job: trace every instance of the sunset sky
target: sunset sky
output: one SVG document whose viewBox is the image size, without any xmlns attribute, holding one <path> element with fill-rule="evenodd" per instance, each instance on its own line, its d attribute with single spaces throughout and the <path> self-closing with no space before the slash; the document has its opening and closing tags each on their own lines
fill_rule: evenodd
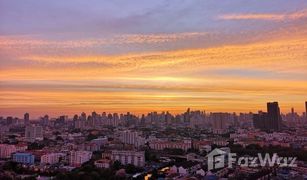
<svg viewBox="0 0 307 180">
<path fill-rule="evenodd" d="M 255 112 L 266 109 L 266 101 L 278 101 L 283 112 L 289 112 L 291 107 L 301 114 L 304 110 L 304 103 L 307 99 L 307 0 L 301 0 L 230 0 L 226 1 L 206 0 L 114 0 L 110 1 L 95 0 L 0 0 L 0 116 L 21 116 L 28 111 L 33 118 L 47 114 L 51 116 L 80 114 L 80 112 L 133 112 L 139 114 L 152 111 L 168 111 L 176 113 L 184 111 L 189 107 L 193 110 L 236 112 Z"/>
</svg>

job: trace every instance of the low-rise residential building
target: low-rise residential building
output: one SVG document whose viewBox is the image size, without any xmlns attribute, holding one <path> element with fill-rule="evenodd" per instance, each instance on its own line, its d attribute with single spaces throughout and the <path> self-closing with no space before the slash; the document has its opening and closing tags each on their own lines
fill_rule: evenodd
<svg viewBox="0 0 307 180">
<path fill-rule="evenodd" d="M 101 168 L 110 168 L 111 160 L 109 159 L 101 159 L 96 161 L 94 162 L 96 163 L 94 163 L 96 167 Z"/>
<path fill-rule="evenodd" d="M 143 151 L 123 151 L 115 150 L 111 152 L 113 153 L 112 154 L 111 159 L 114 161 L 120 161 L 122 165 L 132 164 L 136 166 L 143 167 L 145 164 L 145 152 Z"/>
<path fill-rule="evenodd" d="M 59 162 L 60 158 L 65 156 L 65 154 L 61 153 L 47 153 L 49 154 L 45 154 L 41 156 L 41 163 L 44 164 L 54 164 Z"/>
<path fill-rule="evenodd" d="M 191 140 L 175 141 L 167 141 L 159 140 L 155 140 L 150 142 L 149 143 L 150 148 L 157 150 L 163 150 L 167 148 L 172 149 L 181 149 L 185 151 L 186 151 L 192 147 L 192 143 Z"/>
<path fill-rule="evenodd" d="M 85 143 L 78 146 L 78 149 L 80 150 L 89 151 L 93 151 L 91 152 L 96 151 L 100 150 L 100 146 L 95 143 L 89 142 L 91 143 Z"/>
<path fill-rule="evenodd" d="M 13 161 L 24 164 L 34 164 L 34 162 L 35 158 L 33 154 L 29 153 L 16 153 L 14 154 L 13 155 Z"/>
<path fill-rule="evenodd" d="M 69 157 L 70 165 L 75 167 L 79 167 L 84 163 L 90 160 L 92 156 L 92 152 L 90 151 L 71 151 L 70 154 L 70 159 Z"/>
<path fill-rule="evenodd" d="M 16 148 L 15 145 L 5 144 L 0 144 L 0 158 L 10 158 L 12 153 L 16 152 Z"/>
<path fill-rule="evenodd" d="M 99 147 L 108 143 L 108 138 L 106 137 L 100 137 L 95 139 L 94 139 L 90 142 L 94 143 L 99 146 Z"/>
<path fill-rule="evenodd" d="M 27 150 L 28 146 L 26 143 L 20 143 L 15 145 L 17 153 L 18 152 L 23 152 Z"/>
</svg>

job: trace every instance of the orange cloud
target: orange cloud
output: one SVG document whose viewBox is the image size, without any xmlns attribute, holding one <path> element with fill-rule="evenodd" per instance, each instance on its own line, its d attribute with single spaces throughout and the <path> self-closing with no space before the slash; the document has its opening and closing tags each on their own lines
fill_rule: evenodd
<svg viewBox="0 0 307 180">
<path fill-rule="evenodd" d="M 294 20 L 295 20 L 307 17 L 307 10 L 304 10 L 300 11 L 291 13 L 283 14 L 258 14 L 254 13 L 248 14 L 228 14 L 219 16 L 218 19 L 227 20 L 262 20 L 275 21 Z"/>
<path fill-rule="evenodd" d="M 160 51 L 144 53 L 136 53 L 121 55 L 83 55 L 69 54 L 54 56 L 46 54 L 25 53 L 18 54 L 17 59 L 31 63 L 28 67 L 15 67 L 1 69 L 0 78 L 1 87 L 0 92 L 0 111 L 7 114 L 14 111 L 22 113 L 26 111 L 37 113 L 66 113 L 70 115 L 82 111 L 88 112 L 93 110 L 102 111 L 123 112 L 128 111 L 141 113 L 154 110 L 169 110 L 173 112 L 184 111 L 188 106 L 197 109 L 205 109 L 209 111 L 256 111 L 260 109 L 265 109 L 265 101 L 279 100 L 283 110 L 287 110 L 288 106 L 298 106 L 301 113 L 304 108 L 299 104 L 307 98 L 307 70 L 307 36 L 302 34 L 294 37 L 287 37 L 279 36 L 275 39 L 269 39 L 251 43 L 205 48 L 168 51 Z M 226 70 L 238 70 L 245 70 L 240 74 L 228 74 L 218 73 Z M 256 75 L 249 77 L 248 71 L 257 71 Z M 282 78 L 275 76 L 280 73 L 290 77 Z M 271 77 L 260 73 L 271 72 Z M 137 42 L 144 42 L 136 37 Z"/>
<path fill-rule="evenodd" d="M 239 68 L 262 69 L 273 71 L 286 72 L 304 72 L 307 67 L 307 61 L 305 60 L 307 57 L 307 38 L 303 36 L 290 39 L 271 40 L 254 43 L 239 45 L 231 45 L 213 48 L 182 50 L 162 52 L 142 53 L 114 56 L 59 56 L 26 56 L 21 58 L 28 61 L 32 61 L 44 64 L 47 67 L 55 66 L 58 64 L 68 64 L 67 68 L 72 68 L 79 72 L 88 71 L 96 73 L 103 69 L 103 73 L 107 72 L 111 74 L 125 73 L 129 72 L 133 74 L 138 74 L 148 72 L 154 74 L 168 71 L 168 74 L 176 74 L 176 72 L 191 72 L 198 70 L 202 70 L 218 68 Z M 86 64 L 89 66 L 84 66 Z"/>
<path fill-rule="evenodd" d="M 203 37 L 208 35 L 208 33 L 202 32 L 189 32 L 185 33 L 175 33 L 153 34 L 130 34 L 116 35 L 106 38 L 102 38 L 79 40 L 74 40 L 60 41 L 37 39 L 24 36 L 10 36 L 8 37 L 4 36 L 0 36 L 0 48 L 6 49 L 23 48 L 79 48 L 112 45 L 135 44 L 142 44 L 146 43 L 151 44 L 160 43 L 175 42 L 175 41 L 191 39 L 196 38 Z"/>
</svg>

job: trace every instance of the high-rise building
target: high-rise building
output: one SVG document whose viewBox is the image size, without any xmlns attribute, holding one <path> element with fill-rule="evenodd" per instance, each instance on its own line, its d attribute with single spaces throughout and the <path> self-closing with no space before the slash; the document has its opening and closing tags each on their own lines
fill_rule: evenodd
<svg viewBox="0 0 307 180">
<path fill-rule="evenodd" d="M 82 112 L 81 115 L 80 119 L 84 121 L 86 121 L 87 118 L 86 113 Z"/>
<path fill-rule="evenodd" d="M 29 124 L 29 113 L 25 113 L 24 116 L 24 124 L 27 125 Z"/>
<path fill-rule="evenodd" d="M 6 124 L 9 125 L 13 123 L 13 118 L 14 117 L 10 116 L 6 118 Z"/>
<path fill-rule="evenodd" d="M 278 102 L 268 102 L 267 105 L 267 113 L 261 111 L 260 110 L 258 114 L 254 114 L 253 117 L 253 119 L 254 127 L 258 129 L 272 131 L 276 131 L 280 130 L 282 125 L 279 104 L 278 106 Z M 294 113 L 294 110 L 293 111 Z"/>
<path fill-rule="evenodd" d="M 130 144 L 136 146 L 136 147 L 141 146 L 145 144 L 145 139 L 139 135 L 139 133 L 135 131 L 130 131 L 129 130 L 121 132 L 120 137 L 122 142 L 126 144 Z"/>
<path fill-rule="evenodd" d="M 307 120 L 307 100 L 305 103 L 305 110 L 306 122 Z"/>
<path fill-rule="evenodd" d="M 295 112 L 293 106 L 291 109 L 291 121 L 294 121 L 295 119 Z"/>
<path fill-rule="evenodd" d="M 186 112 L 184 114 L 184 122 L 190 122 L 190 108 L 188 108 Z"/>
<path fill-rule="evenodd" d="M 41 118 L 41 125 L 46 126 L 49 124 L 49 117 L 50 116 L 46 115 L 45 116 Z"/>
<path fill-rule="evenodd" d="M 278 103 L 279 102 L 269 102 L 267 103 L 268 119 L 268 129 L 271 130 L 275 130 L 277 131 L 281 129 L 281 120 L 280 109 Z"/>
<path fill-rule="evenodd" d="M 268 120 L 267 116 L 268 117 L 266 112 L 259 111 L 258 114 L 254 114 L 253 117 L 253 123 L 255 128 L 258 129 L 263 130 L 267 130 L 268 124 L 267 125 L 268 121 Z"/>
<path fill-rule="evenodd" d="M 210 117 L 212 124 L 214 130 L 223 130 L 227 128 L 229 124 L 230 116 L 230 114 L 228 113 L 213 113 L 209 115 L 211 116 Z"/>
<path fill-rule="evenodd" d="M 126 144 L 135 144 L 135 142 L 138 136 L 138 132 L 134 131 L 127 131 L 129 130 L 121 132 L 121 141 Z"/>
<path fill-rule="evenodd" d="M 25 135 L 26 141 L 31 142 L 33 142 L 38 139 L 41 140 L 43 139 L 43 128 L 41 126 L 29 125 L 30 126 L 26 126 L 25 133 Z"/>
</svg>

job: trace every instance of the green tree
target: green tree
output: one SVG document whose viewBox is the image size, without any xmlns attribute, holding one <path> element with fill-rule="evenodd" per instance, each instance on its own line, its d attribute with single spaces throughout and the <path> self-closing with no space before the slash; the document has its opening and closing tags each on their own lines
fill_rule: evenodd
<svg viewBox="0 0 307 180">
<path fill-rule="evenodd" d="M 98 136 L 90 133 L 87 137 L 87 141 L 90 141 L 94 139 L 98 138 Z"/>
<path fill-rule="evenodd" d="M 112 166 L 112 169 L 117 170 L 119 170 L 122 166 L 120 161 L 116 160 L 116 162 L 115 160 Z"/>
</svg>

